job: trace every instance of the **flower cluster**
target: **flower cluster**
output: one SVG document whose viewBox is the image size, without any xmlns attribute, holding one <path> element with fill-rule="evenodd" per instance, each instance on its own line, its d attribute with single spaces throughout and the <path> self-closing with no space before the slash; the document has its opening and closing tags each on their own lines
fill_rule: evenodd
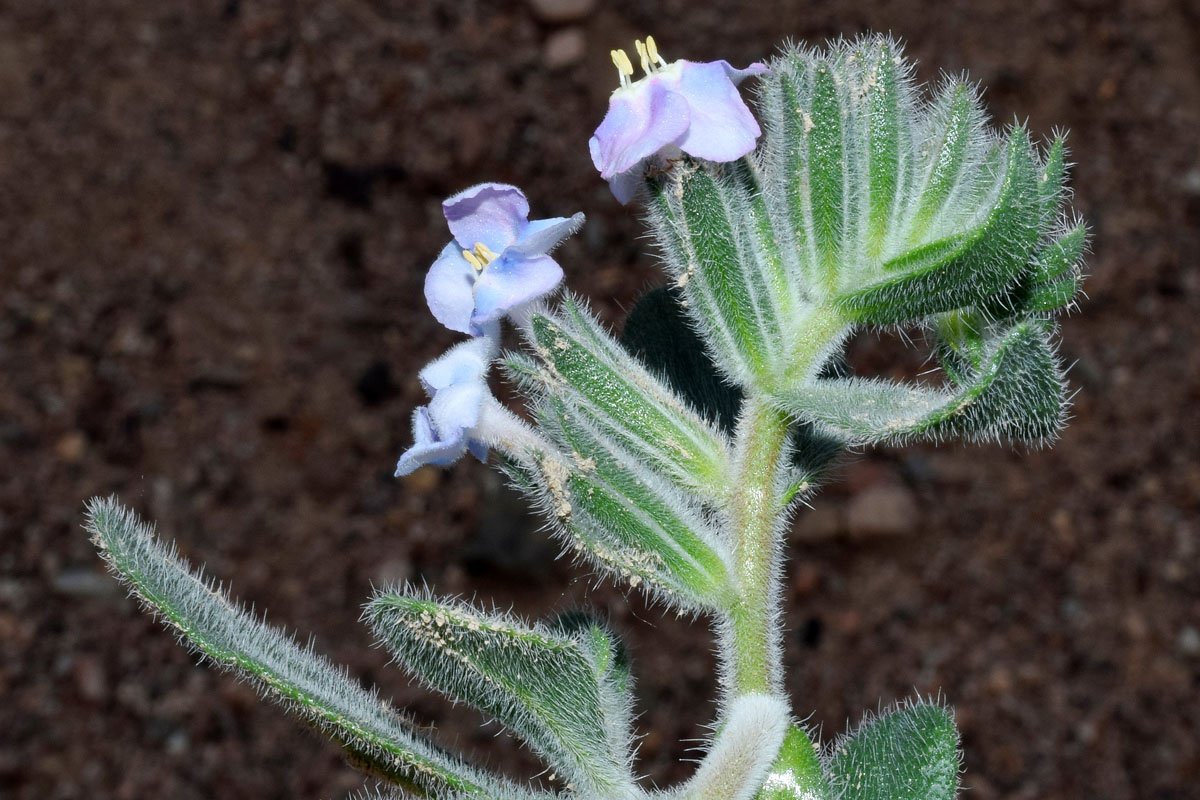
<svg viewBox="0 0 1200 800">
<path fill-rule="evenodd" d="M 563 270 L 548 252 L 582 225 L 583 215 L 529 221 L 529 201 L 518 188 L 506 184 L 484 183 L 464 190 L 443 202 L 443 212 L 453 237 L 430 268 L 425 281 L 425 296 L 432 315 L 448 328 L 474 337 L 456 346 L 419 373 L 431 403 L 416 409 L 413 416 L 414 445 L 399 458 L 396 476 L 408 474 L 425 464 L 446 465 L 470 451 L 482 461 L 496 432 L 486 430 L 484 409 L 491 397 L 486 384 L 488 369 L 497 352 L 500 320 L 506 316 L 520 318 L 523 308 L 554 291 L 563 279 Z M 716 162 L 734 161 L 752 150 L 762 131 L 735 87 L 745 78 L 767 72 L 760 62 L 738 70 L 724 60 L 700 63 L 681 60 L 667 64 L 652 37 L 634 42 L 645 77 L 633 82 L 634 67 L 624 49 L 611 51 L 621 84 L 611 96 L 607 114 L 588 144 L 594 164 L 622 205 L 634 198 L 646 167 L 658 159 L 671 159 L 681 154 Z"/>
<path fill-rule="evenodd" d="M 473 339 L 459 344 L 420 371 L 420 381 L 430 397 L 430 404 L 416 408 L 413 417 L 414 445 L 400 457 L 395 475 L 403 476 L 426 464 L 448 465 L 469 451 L 481 460 L 486 459 L 488 438 L 496 433 L 484 430 L 482 412 L 490 396 L 486 383 L 488 369 L 498 350 L 499 322 L 505 316 L 519 315 L 524 307 L 555 290 L 564 278 L 561 267 L 547 253 L 582 224 L 584 215 L 530 221 L 528 200 L 517 187 L 489 182 L 466 189 L 443 202 L 443 212 L 454 239 L 445 246 L 427 274 L 424 294 L 434 316 L 449 329 L 471 335 Z"/>
</svg>

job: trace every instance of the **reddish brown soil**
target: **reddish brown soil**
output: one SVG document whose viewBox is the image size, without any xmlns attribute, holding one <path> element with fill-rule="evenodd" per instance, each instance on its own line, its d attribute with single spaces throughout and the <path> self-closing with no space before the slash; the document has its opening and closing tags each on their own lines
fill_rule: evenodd
<svg viewBox="0 0 1200 800">
<path fill-rule="evenodd" d="M 1095 229 L 1087 303 L 1063 327 L 1063 349 L 1077 394 L 1073 423 L 1053 451 L 1015 452 L 1001 447 L 887 450 L 854 456 L 797 529 L 789 570 L 787 666 L 795 707 L 832 735 L 879 701 L 939 691 L 955 705 L 965 744 L 967 798 L 1186 798 L 1200 782 L 1200 570 L 1197 553 L 1200 245 L 1200 14 L 1191 0 L 962 2 L 605 2 L 578 25 L 587 47 L 580 61 L 550 69 L 542 49 L 562 27 L 539 21 L 521 2 L 334 0 L 22 1 L 0 8 L 0 657 L 0 794 L 14 798 L 336 798 L 361 783 L 336 752 L 228 677 L 200 667 L 106 579 L 79 526 L 85 497 L 116 492 L 277 623 L 316 634 L 320 648 L 483 759 L 521 775 L 537 765 L 492 727 L 407 685 L 355 621 L 372 584 L 407 577 L 535 615 L 587 603 L 603 607 L 631 642 L 642 712 L 642 769 L 660 784 L 686 775 L 688 750 L 712 712 L 712 642 L 704 624 L 668 619 L 573 568 L 479 464 L 391 479 L 420 392 L 414 372 L 455 339 L 423 309 L 423 272 L 447 237 L 438 209 L 442 197 L 485 178 L 522 184 L 540 217 L 586 210 L 586 230 L 559 251 L 570 282 L 613 323 L 657 273 L 635 213 L 618 207 L 591 169 L 585 143 L 616 80 L 606 53 L 652 31 L 668 56 L 750 62 L 788 38 L 811 43 L 873 29 L 903 35 L 924 79 L 969 69 L 998 119 L 1027 118 L 1035 133 L 1070 128 L 1077 207 Z M 843 536 L 853 499 L 882 486 L 918 502 L 904 532 L 872 537 Z M 865 341 L 856 355 L 882 369 L 887 348 Z"/>
</svg>

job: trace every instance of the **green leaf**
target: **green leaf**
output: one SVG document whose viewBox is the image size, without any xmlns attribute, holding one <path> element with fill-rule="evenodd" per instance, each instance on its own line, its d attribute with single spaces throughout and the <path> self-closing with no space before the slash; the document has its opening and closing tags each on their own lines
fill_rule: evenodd
<svg viewBox="0 0 1200 800">
<path fill-rule="evenodd" d="M 231 600 L 228 592 L 192 571 L 173 548 L 156 540 L 152 528 L 112 499 L 93 498 L 87 505 L 86 528 L 109 567 L 141 601 L 194 650 L 213 663 L 239 675 L 286 709 L 313 723 L 341 745 L 358 764 L 420 796 L 500 798 L 511 800 L 536 797 L 506 780 L 483 773 L 433 746 L 415 732 L 415 723 L 397 713 L 373 691 L 365 690 L 341 668 L 259 619 Z"/>
<path fill-rule="evenodd" d="M 831 794 L 818 754 L 812 740 L 801 728 L 793 724 L 788 729 L 778 756 L 770 770 L 755 800 L 826 800 Z"/>
<path fill-rule="evenodd" d="M 1010 134 L 1006 147 L 1006 163 L 994 202 L 981 223 L 968 232 L 953 234 L 941 240 L 923 245 L 883 264 L 884 278 L 839 296 L 835 301 L 850 319 L 865 324 L 896 324 L 983 302 L 1012 282 L 1027 262 L 1038 237 L 1037 216 L 1038 193 L 1032 155 L 1026 131 L 1019 129 Z"/>
<path fill-rule="evenodd" d="M 586 796 L 606 797 L 627 796 L 637 791 L 630 770 L 631 757 L 630 708 L 627 671 L 614 667 L 618 654 L 612 635 L 600 625 L 571 620 L 553 627 L 530 626 L 504 614 L 482 612 L 463 603 L 448 603 L 404 590 L 376 594 L 365 613 L 378 637 L 407 670 L 432 688 L 483 711 L 522 738 L 557 771 L 569 788 Z"/>
<path fill-rule="evenodd" d="M 1042 321 L 1028 319 L 983 343 L 978 369 L 960 363 L 965 381 L 950 391 L 887 381 L 856 378 L 812 381 L 777 397 L 780 407 L 801 419 L 809 420 L 852 441 L 864 443 L 901 442 L 915 438 L 961 438 L 975 442 L 1004 438 L 1033 443 L 1052 438 L 1060 427 L 1065 406 L 1063 377 Z"/>
<path fill-rule="evenodd" d="M 949 711 L 940 705 L 914 703 L 885 713 L 873 719 L 866 719 L 857 730 L 835 742 L 826 763 L 833 795 L 846 800 L 952 800 L 957 793 L 960 762 L 958 733 Z"/>
<path fill-rule="evenodd" d="M 1079 292 L 1081 282 L 1080 265 L 1087 238 L 1087 230 L 1083 225 L 1078 225 L 1057 239 L 1034 253 L 1025 269 L 1013 286 L 994 298 L 984 307 L 986 316 L 996 319 L 1011 318 L 1026 314 L 1036 314 L 1056 311 L 1070 304 Z"/>
<path fill-rule="evenodd" d="M 544 364 L 540 367 L 518 359 L 508 359 L 510 374 L 537 397 L 555 395 L 634 455 L 668 476 L 677 486 L 718 496 L 727 489 L 728 455 L 720 434 L 667 385 L 651 374 L 610 336 L 571 298 L 564 300 L 562 316 L 534 315 L 526 332 L 532 346 Z"/>
</svg>

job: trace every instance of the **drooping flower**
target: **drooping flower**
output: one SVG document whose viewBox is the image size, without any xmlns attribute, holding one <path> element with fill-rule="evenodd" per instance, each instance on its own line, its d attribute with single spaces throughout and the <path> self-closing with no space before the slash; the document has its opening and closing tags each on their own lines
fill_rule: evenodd
<svg viewBox="0 0 1200 800">
<path fill-rule="evenodd" d="M 414 444 L 400 457 L 395 473 L 397 477 L 409 474 L 425 464 L 448 465 L 469 451 L 482 461 L 486 459 L 488 447 L 475 436 L 483 405 L 490 395 L 486 382 L 486 376 L 496 348 L 495 340 L 485 336 L 460 343 L 424 368 L 419 374 L 421 382 L 431 399 L 427 406 L 418 407 L 413 414 Z"/>
<path fill-rule="evenodd" d="M 562 268 L 547 253 L 582 224 L 584 217 L 580 212 L 569 218 L 556 218 L 528 221 L 529 205 L 524 194 L 515 186 L 485 182 L 448 198 L 443 204 L 443 212 L 454 239 L 441 252 L 427 275 L 424 293 L 433 315 L 449 329 L 480 337 L 493 328 L 498 320 L 522 306 L 553 291 L 563 279 Z"/>
<path fill-rule="evenodd" d="M 588 144 L 593 162 L 621 204 L 629 203 L 636 191 L 645 161 L 658 154 L 670 157 L 680 152 L 714 162 L 734 161 L 752 150 L 762 131 L 735 87 L 745 78 L 767 72 L 767 67 L 759 62 L 739 71 L 724 60 L 700 63 L 681 60 L 668 64 L 659 54 L 652 36 L 635 42 L 645 77 L 631 83 L 634 68 L 624 49 L 610 52 L 619 72 L 621 85 L 611 95 L 608 112 Z"/>
</svg>

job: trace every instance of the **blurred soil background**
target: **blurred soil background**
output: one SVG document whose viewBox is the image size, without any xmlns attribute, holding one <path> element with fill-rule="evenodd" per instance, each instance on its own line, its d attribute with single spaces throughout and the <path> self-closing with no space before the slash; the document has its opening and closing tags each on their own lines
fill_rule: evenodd
<svg viewBox="0 0 1200 800">
<path fill-rule="evenodd" d="M 1200 780 L 1200 458 L 1200 313 L 1200 8 L 1192 0 L 897 2 L 262 0 L 20 0 L 0 7 L 0 795 L 10 798 L 339 798 L 363 783 L 336 751 L 228 676 L 201 667 L 107 577 L 80 527 L 83 500 L 115 492 L 277 624 L 316 635 L 318 647 L 480 759 L 516 775 L 534 775 L 537 763 L 493 726 L 414 687 L 386 661 L 356 617 L 373 584 L 410 579 L 535 616 L 592 604 L 627 635 L 639 684 L 642 771 L 659 786 L 684 777 L 713 710 L 713 662 L 708 627 L 664 615 L 569 563 L 491 471 L 473 462 L 393 480 L 393 462 L 410 441 L 409 413 L 423 398 L 415 372 L 455 340 L 424 308 L 422 276 L 448 237 L 439 201 L 478 180 L 516 182 L 529 193 L 535 217 L 587 212 L 586 228 L 558 251 L 569 280 L 615 326 L 640 292 L 660 280 L 636 210 L 618 207 L 591 167 L 586 144 L 618 79 L 607 52 L 653 32 L 668 58 L 759 60 L 785 39 L 814 44 L 875 29 L 903 37 L 923 81 L 966 70 L 982 84 L 996 120 L 1027 119 L 1035 134 L 1070 129 L 1077 208 L 1094 228 L 1086 302 L 1063 326 L 1062 348 L 1077 395 L 1072 423 L 1054 449 L 1030 452 L 998 446 L 888 449 L 850 455 L 794 529 L 786 595 L 787 682 L 797 710 L 831 737 L 882 701 L 939 692 L 955 706 L 964 741 L 966 798 L 1190 798 Z M 883 375 L 914 369 L 924 354 L 871 334 L 854 343 L 855 364 Z"/>
</svg>

